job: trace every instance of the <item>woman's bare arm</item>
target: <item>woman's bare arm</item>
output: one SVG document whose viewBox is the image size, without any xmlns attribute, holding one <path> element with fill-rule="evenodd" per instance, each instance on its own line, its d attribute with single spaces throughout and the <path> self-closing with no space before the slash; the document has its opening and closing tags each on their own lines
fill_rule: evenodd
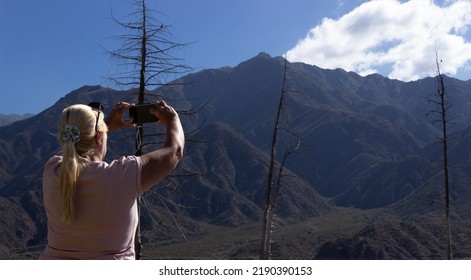
<svg viewBox="0 0 471 280">
<path fill-rule="evenodd" d="M 162 101 L 156 102 L 156 108 L 150 111 L 160 119 L 157 124 L 166 125 L 166 141 L 164 147 L 141 156 L 142 165 L 141 182 L 144 191 L 149 189 L 170 174 L 183 156 L 184 145 L 185 141 L 183 129 L 178 115 L 174 109 Z"/>
</svg>

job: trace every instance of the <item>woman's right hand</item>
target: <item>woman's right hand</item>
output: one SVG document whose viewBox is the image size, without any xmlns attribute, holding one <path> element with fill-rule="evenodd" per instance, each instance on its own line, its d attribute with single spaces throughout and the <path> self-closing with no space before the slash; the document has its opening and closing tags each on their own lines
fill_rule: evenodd
<svg viewBox="0 0 471 280">
<path fill-rule="evenodd" d="M 155 102 L 155 108 L 150 108 L 150 112 L 159 118 L 159 120 L 156 124 L 162 125 L 166 125 L 169 121 L 173 119 L 178 118 L 178 115 L 176 111 L 172 107 L 168 105 L 163 101 L 159 101 Z"/>
</svg>

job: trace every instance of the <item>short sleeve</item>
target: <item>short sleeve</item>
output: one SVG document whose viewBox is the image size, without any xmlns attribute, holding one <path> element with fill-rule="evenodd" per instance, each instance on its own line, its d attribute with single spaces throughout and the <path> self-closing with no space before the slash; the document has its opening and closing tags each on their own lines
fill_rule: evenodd
<svg viewBox="0 0 471 280">
<path fill-rule="evenodd" d="M 130 192 L 131 196 L 137 197 L 143 193 L 143 190 L 141 182 L 142 164 L 141 158 L 136 156 L 124 156 L 111 162 L 109 166 L 111 173 L 109 176 L 112 176 L 113 180 L 119 180 L 120 185 L 126 187 Z"/>
</svg>

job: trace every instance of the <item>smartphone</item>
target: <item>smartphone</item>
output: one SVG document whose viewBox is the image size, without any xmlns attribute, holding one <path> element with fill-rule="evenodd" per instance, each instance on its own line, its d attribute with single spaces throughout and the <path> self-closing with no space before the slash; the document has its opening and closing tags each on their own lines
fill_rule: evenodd
<svg viewBox="0 0 471 280">
<path fill-rule="evenodd" d="M 135 124 L 136 123 L 145 123 L 156 122 L 159 120 L 158 117 L 151 113 L 150 114 L 150 109 L 154 107 L 156 105 L 154 104 L 141 104 L 129 108 L 129 118 L 131 122 L 131 123 Z"/>
</svg>

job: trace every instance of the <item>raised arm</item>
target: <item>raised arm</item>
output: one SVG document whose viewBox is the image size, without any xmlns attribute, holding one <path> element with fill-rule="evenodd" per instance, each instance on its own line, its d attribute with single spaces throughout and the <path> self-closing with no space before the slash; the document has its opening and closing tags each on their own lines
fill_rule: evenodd
<svg viewBox="0 0 471 280">
<path fill-rule="evenodd" d="M 164 147 L 143 155 L 141 156 L 142 164 L 143 164 L 141 178 L 141 183 L 144 191 L 149 189 L 164 178 L 173 171 L 183 155 L 184 145 L 185 141 L 183 129 L 177 112 L 163 101 L 155 102 L 156 107 L 150 111 L 159 118 L 158 125 L 166 125 L 166 141 Z"/>
</svg>

